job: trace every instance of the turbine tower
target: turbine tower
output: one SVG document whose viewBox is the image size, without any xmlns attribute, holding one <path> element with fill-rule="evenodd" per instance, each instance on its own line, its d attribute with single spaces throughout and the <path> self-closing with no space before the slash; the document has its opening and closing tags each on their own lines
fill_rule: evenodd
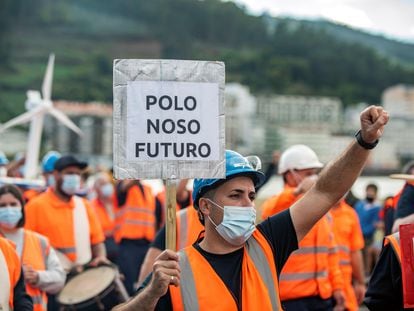
<svg viewBox="0 0 414 311">
<path fill-rule="evenodd" d="M 42 86 L 42 94 L 36 90 L 27 90 L 27 99 L 25 103 L 26 112 L 8 121 L 0 126 L 0 133 L 9 128 L 18 125 L 26 123 L 30 121 L 30 126 L 27 145 L 24 178 L 27 179 L 31 179 L 36 178 L 36 175 L 38 166 L 41 138 L 43 127 L 43 123 L 45 114 L 50 114 L 81 137 L 83 134 L 80 128 L 73 123 L 64 113 L 54 107 L 51 97 L 54 63 L 54 54 L 50 54 Z"/>
</svg>

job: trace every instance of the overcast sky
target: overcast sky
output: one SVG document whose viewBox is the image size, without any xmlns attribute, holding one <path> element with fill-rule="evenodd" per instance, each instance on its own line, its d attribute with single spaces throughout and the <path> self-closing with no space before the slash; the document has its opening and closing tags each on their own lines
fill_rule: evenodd
<svg viewBox="0 0 414 311">
<path fill-rule="evenodd" d="M 259 14 L 265 11 L 269 12 L 272 16 L 289 16 L 308 19 L 313 19 L 321 17 L 374 33 L 379 33 L 392 38 L 407 41 L 414 43 L 414 0 L 233 0 L 236 2 L 245 5 L 251 13 Z"/>
</svg>

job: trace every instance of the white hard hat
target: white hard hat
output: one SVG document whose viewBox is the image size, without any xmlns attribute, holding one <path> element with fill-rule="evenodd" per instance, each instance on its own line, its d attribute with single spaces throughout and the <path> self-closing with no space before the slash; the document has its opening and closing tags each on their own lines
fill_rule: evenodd
<svg viewBox="0 0 414 311">
<path fill-rule="evenodd" d="M 319 160 L 315 152 L 310 148 L 308 146 L 299 144 L 300 145 L 294 145 L 285 150 L 282 154 L 278 166 L 278 173 L 283 174 L 290 170 L 299 170 L 315 168 L 320 168 L 324 166 Z"/>
</svg>

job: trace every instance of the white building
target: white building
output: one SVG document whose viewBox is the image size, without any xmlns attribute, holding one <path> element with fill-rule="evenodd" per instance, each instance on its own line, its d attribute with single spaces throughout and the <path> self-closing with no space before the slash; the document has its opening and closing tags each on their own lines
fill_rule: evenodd
<svg viewBox="0 0 414 311">
<path fill-rule="evenodd" d="M 113 152 L 112 141 L 112 105 L 94 102 L 90 103 L 83 103 L 63 101 L 55 101 L 54 106 L 66 114 L 74 123 L 80 127 L 84 134 L 82 138 L 52 118 L 48 117 L 45 123 L 45 128 L 48 150 L 56 150 L 64 154 L 69 153 L 76 154 L 85 159 L 92 165 L 104 165 L 107 167 L 112 167 L 112 156 Z"/>
<path fill-rule="evenodd" d="M 399 159 L 405 161 L 414 158 L 414 146 L 413 142 L 414 124 L 414 85 L 397 85 L 387 88 L 382 95 L 382 105 L 390 114 L 390 120 L 386 130 L 384 133 L 384 139 L 388 140 L 393 143 L 391 147 Z"/>
</svg>

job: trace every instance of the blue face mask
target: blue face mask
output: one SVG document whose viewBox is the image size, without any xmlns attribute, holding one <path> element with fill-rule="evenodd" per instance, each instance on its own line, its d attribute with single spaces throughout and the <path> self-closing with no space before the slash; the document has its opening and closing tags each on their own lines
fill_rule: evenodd
<svg viewBox="0 0 414 311">
<path fill-rule="evenodd" d="M 234 206 L 226 206 L 222 207 L 213 201 L 208 200 L 217 207 L 223 210 L 223 214 L 224 213 L 222 222 L 218 225 L 215 224 L 209 216 L 209 219 L 213 224 L 218 232 L 225 240 L 231 244 L 236 246 L 240 246 L 244 244 L 250 237 L 253 233 L 255 229 L 256 211 L 253 206 L 246 207 Z"/>
<path fill-rule="evenodd" d="M 75 174 L 65 174 L 67 175 L 63 175 L 63 180 L 62 184 L 61 189 L 64 193 L 70 196 L 75 194 L 80 188 L 80 184 L 81 180 L 79 175 Z"/>
<path fill-rule="evenodd" d="M 114 188 L 112 184 L 108 183 L 104 185 L 100 188 L 100 190 L 103 196 L 107 198 L 112 196 L 114 192 Z"/>
<path fill-rule="evenodd" d="M 19 222 L 22 217 L 22 210 L 20 207 L 10 206 L 0 207 L 0 226 L 1 226 L 5 228 L 10 229 L 16 228 L 17 223 Z"/>
</svg>

